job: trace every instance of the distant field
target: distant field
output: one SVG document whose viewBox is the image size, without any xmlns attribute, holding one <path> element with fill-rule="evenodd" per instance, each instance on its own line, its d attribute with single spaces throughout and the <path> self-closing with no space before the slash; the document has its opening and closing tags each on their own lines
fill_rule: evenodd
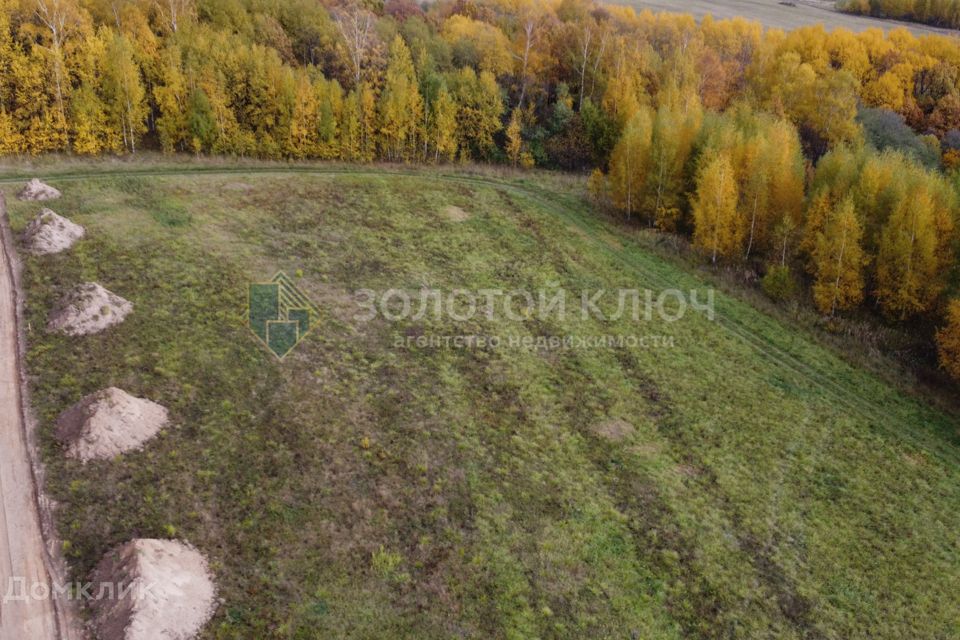
<svg viewBox="0 0 960 640">
<path fill-rule="evenodd" d="M 916 35 L 942 34 L 958 35 L 957 31 L 914 24 L 846 14 L 832 10 L 834 2 L 797 2 L 795 6 L 785 6 L 774 0 L 618 0 L 619 4 L 631 5 L 639 9 L 688 13 L 700 18 L 707 14 L 719 19 L 742 17 L 760 22 L 766 26 L 789 30 L 812 24 L 824 24 L 828 29 L 842 27 L 858 32 L 873 28 L 889 29 L 904 26 Z"/>
<path fill-rule="evenodd" d="M 136 536 L 187 539 L 210 557 L 224 603 L 203 639 L 614 639 L 841 638 L 849 640 L 954 637 L 960 621 L 960 449 L 955 418 L 919 404 L 742 301 L 717 292 L 715 321 L 696 311 L 675 322 L 570 317 L 562 321 L 534 316 L 358 322 L 353 292 L 360 289 L 585 290 L 705 288 L 700 276 L 657 257 L 590 208 L 571 179 L 534 173 L 500 178 L 434 170 L 393 173 L 378 167 L 253 166 L 234 173 L 145 165 L 138 174 L 103 162 L 100 176 L 83 175 L 83 165 L 47 166 L 42 175 L 65 195 L 49 205 L 87 227 L 89 235 L 67 254 L 25 258 L 29 368 L 50 492 L 59 506 L 59 530 L 77 578 L 85 577 L 105 551 Z M 176 425 L 140 452 L 87 466 L 65 458 L 52 434 L 55 417 L 85 394 L 113 385 L 168 406 Z M 321 309 L 321 323 L 282 364 L 265 351 L 246 328 L 247 285 L 284 269 Z M 436 349 L 395 345 L 398 338 L 467 333 L 501 336 L 659 334 L 675 338 L 671 348 L 539 349 Z M 49 308 L 77 282 L 97 281 L 137 305 L 129 319 L 105 334 L 71 339 L 43 331 Z M 13 201 L 10 210 L 14 229 L 22 230 L 39 206 Z"/>
</svg>

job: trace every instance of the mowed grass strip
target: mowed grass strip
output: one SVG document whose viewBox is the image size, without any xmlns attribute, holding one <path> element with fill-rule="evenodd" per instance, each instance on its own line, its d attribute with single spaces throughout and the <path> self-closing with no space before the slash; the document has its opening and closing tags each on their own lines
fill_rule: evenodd
<svg viewBox="0 0 960 640">
<path fill-rule="evenodd" d="M 108 548 L 134 537 L 184 537 L 212 558 L 224 602 L 205 638 L 506 638 L 949 637 L 960 625 L 960 606 L 954 597 L 960 576 L 960 504 L 955 427 L 950 417 L 927 409 L 744 304 L 717 292 L 717 321 L 691 311 L 677 322 L 532 317 L 357 321 L 358 289 L 567 289 L 569 307 L 578 307 L 580 290 L 704 288 L 698 277 L 643 252 L 572 198 L 535 182 L 446 174 L 395 175 L 345 168 L 338 175 L 276 174 L 101 177 L 70 182 L 55 210 L 88 227 L 88 237 L 65 255 L 27 259 L 29 366 L 53 497 L 59 502 L 61 534 L 77 577 L 84 577 Z M 52 437 L 54 417 L 84 394 L 112 385 L 167 405 L 176 426 L 140 452 L 111 462 L 84 466 L 65 460 Z M 286 272 L 321 309 L 320 323 L 284 362 L 275 360 L 245 328 L 247 283 L 269 279 L 278 269 Z M 399 337 L 449 335 L 670 335 L 674 346 L 661 349 L 423 349 L 394 346 Z M 49 306 L 76 281 L 97 281 L 137 305 L 127 322 L 105 334 L 77 340 L 43 332 Z M 14 227 L 24 227 L 37 205 L 11 202 Z M 604 307 L 612 312 L 617 295 L 608 293 Z M 451 220 L 451 205 L 469 216 Z"/>
</svg>

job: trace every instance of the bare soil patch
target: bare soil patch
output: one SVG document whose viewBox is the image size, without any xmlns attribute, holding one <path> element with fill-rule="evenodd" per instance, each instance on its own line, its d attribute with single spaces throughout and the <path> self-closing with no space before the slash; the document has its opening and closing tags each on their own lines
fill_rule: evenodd
<svg viewBox="0 0 960 640">
<path fill-rule="evenodd" d="M 612 419 L 593 426 L 592 430 L 598 436 L 606 440 L 613 442 L 622 442 L 636 432 L 634 426 L 625 420 L 621 419 Z"/>
<path fill-rule="evenodd" d="M 88 335 L 100 332 L 123 321 L 133 309 L 133 304 L 96 283 L 85 283 L 78 286 L 67 294 L 50 316 L 47 329 L 52 332 L 58 332 L 73 336 Z"/>
<path fill-rule="evenodd" d="M 85 461 L 112 458 L 123 453 L 137 450 L 170 422 L 167 408 L 151 401 L 135 397 L 118 388 L 112 387 L 87 396 L 59 416 L 57 423 L 57 437 L 68 446 L 66 455 Z"/>
<path fill-rule="evenodd" d="M 446 207 L 444 211 L 445 216 L 451 221 L 456 222 L 463 222 L 467 220 L 471 217 L 469 213 L 460 207 L 452 205 Z"/>
<path fill-rule="evenodd" d="M 58 253 L 68 249 L 84 236 L 85 232 L 83 227 L 57 214 L 49 209 L 43 208 L 35 219 L 30 222 L 23 235 L 23 242 L 28 251 L 36 255 L 41 255 Z"/>
<path fill-rule="evenodd" d="M 114 596 L 93 601 L 93 622 L 99 640 L 189 640 L 197 636 L 214 612 L 216 591 L 205 557 L 190 545 L 171 540 L 139 539 L 130 542 L 108 553 L 94 571 L 92 593 L 100 593 L 100 585 L 113 584 Z"/>
<path fill-rule="evenodd" d="M 229 182 L 223 185 L 222 190 L 226 191 L 249 192 L 253 187 L 251 184 L 243 182 Z"/>
<path fill-rule="evenodd" d="M 702 474 L 702 470 L 694 465 L 686 464 L 680 464 L 675 466 L 675 470 L 679 475 L 690 478 L 694 478 L 698 477 Z"/>
</svg>

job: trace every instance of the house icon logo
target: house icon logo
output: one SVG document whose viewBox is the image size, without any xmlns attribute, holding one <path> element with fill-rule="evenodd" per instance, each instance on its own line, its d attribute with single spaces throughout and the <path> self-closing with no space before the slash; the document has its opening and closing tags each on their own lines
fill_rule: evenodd
<svg viewBox="0 0 960 640">
<path fill-rule="evenodd" d="M 296 287 L 291 279 L 283 272 L 278 272 L 270 282 L 253 283 L 249 284 L 248 301 L 248 325 L 257 338 L 275 355 L 281 360 L 286 357 L 309 332 L 318 320 L 319 314 L 317 307 Z"/>
</svg>

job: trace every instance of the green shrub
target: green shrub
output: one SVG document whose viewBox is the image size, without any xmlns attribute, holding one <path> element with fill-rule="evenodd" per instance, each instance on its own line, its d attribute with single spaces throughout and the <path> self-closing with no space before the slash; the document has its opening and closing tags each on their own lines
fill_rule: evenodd
<svg viewBox="0 0 960 640">
<path fill-rule="evenodd" d="M 772 299 L 778 302 L 788 300 L 796 295 L 796 283 L 791 274 L 788 266 L 784 265 L 777 265 L 770 268 L 762 279 L 762 287 L 765 293 Z"/>
</svg>

